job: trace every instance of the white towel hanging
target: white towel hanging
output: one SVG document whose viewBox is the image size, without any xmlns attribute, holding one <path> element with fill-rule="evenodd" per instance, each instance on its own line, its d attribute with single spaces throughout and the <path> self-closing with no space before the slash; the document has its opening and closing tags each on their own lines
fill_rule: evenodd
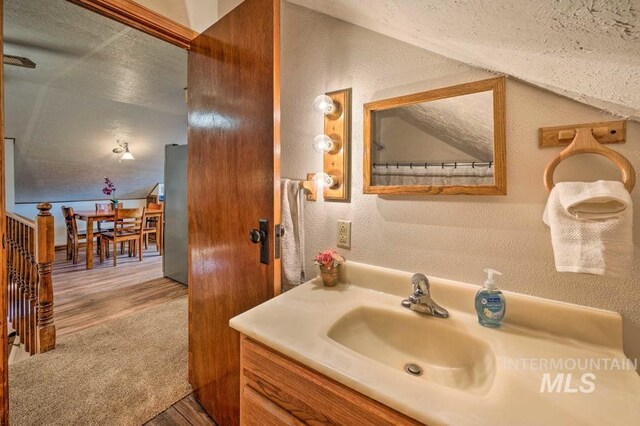
<svg viewBox="0 0 640 426">
<path fill-rule="evenodd" d="M 632 222 L 632 201 L 629 193 L 623 183 L 615 181 L 599 181 L 595 182 L 560 182 L 552 189 L 542 219 L 550 228 L 556 268 L 559 272 L 572 272 L 621 277 L 628 276 L 631 272 L 633 257 Z"/>
<path fill-rule="evenodd" d="M 300 181 L 295 181 L 287 179 L 281 179 L 281 186 L 282 199 L 281 212 L 281 225 L 284 227 L 285 231 L 281 241 L 281 246 L 282 288 L 283 292 L 288 290 L 300 284 L 305 281 L 304 265 L 305 261 L 304 250 L 305 241 L 304 222 L 304 200 L 305 196 L 304 191 L 300 186 Z"/>
</svg>

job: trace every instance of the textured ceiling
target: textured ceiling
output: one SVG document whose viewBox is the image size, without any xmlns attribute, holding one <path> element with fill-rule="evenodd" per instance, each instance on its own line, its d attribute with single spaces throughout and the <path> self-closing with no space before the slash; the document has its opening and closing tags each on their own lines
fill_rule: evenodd
<svg viewBox="0 0 640 426">
<path fill-rule="evenodd" d="M 640 120 L 640 0 L 456 0 L 452 1 L 432 0 L 288 0 L 295 3 L 469 64 L 505 73 L 558 93 L 622 116 Z"/>
<path fill-rule="evenodd" d="M 5 66 L 6 137 L 16 137 L 16 202 L 90 200 L 105 197 L 100 193 L 103 176 L 109 176 L 117 184 L 119 197 L 128 198 L 144 197 L 163 176 L 164 145 L 171 143 L 186 144 L 187 114 L 183 89 L 186 85 L 186 51 L 62 0 L 5 0 L 5 53 L 29 57 L 38 65 L 35 70 Z M 136 160 L 119 162 L 111 152 L 117 138 L 128 141 Z"/>
<path fill-rule="evenodd" d="M 472 157 L 478 161 L 492 161 L 493 157 L 493 92 L 486 91 L 411 105 L 386 111 L 396 111 L 398 116 L 414 126 Z M 453 127 L 451 123 L 457 123 Z"/>
</svg>

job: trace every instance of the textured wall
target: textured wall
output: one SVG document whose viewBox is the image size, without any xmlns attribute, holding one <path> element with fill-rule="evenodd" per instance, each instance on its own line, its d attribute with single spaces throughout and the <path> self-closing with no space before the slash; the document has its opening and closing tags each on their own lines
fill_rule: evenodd
<svg viewBox="0 0 640 426">
<path fill-rule="evenodd" d="M 500 285 L 507 290 L 616 311 L 624 316 L 625 349 L 628 356 L 640 358 L 640 250 L 637 246 L 632 278 L 623 280 L 573 274 L 562 274 L 555 271 L 549 233 L 541 219 L 547 195 L 542 183 L 542 173 L 547 162 L 558 153 L 558 149 L 538 150 L 538 127 L 616 119 L 598 110 L 514 80 L 507 81 L 507 146 L 508 196 L 379 196 L 362 194 L 362 104 L 370 101 L 490 77 L 489 73 L 301 7 L 283 3 L 282 68 L 282 173 L 283 177 L 300 178 L 321 167 L 322 159 L 311 147 L 312 137 L 322 131 L 322 118 L 311 108 L 314 97 L 326 91 L 348 87 L 353 87 L 352 182 L 351 203 L 307 202 L 306 207 L 307 259 L 321 249 L 335 246 L 336 219 L 352 220 L 352 249 L 344 252 L 349 259 L 357 261 L 479 284 L 483 281 L 482 268 L 493 267 L 504 272 Z M 583 156 L 568 160 L 559 167 L 556 179 L 616 178 L 616 170 L 604 160 Z M 614 147 L 632 161 L 640 171 L 640 123 L 629 122 L 627 144 Z M 640 242 L 639 205 L 634 216 L 636 245 Z M 306 265 L 309 276 L 316 275 L 311 260 Z M 632 194 L 637 206 L 640 201 L 640 187 Z"/>
<path fill-rule="evenodd" d="M 5 66 L 5 136 L 15 138 L 16 202 L 87 200 L 102 197 L 102 178 L 107 175 L 115 181 L 120 198 L 142 198 L 163 178 L 164 146 L 170 143 L 186 143 L 187 113 L 183 90 L 186 85 L 186 51 L 66 1 L 32 0 L 6 0 L 5 5 L 5 53 L 29 57 L 38 65 L 35 69 Z M 135 160 L 119 163 L 112 151 L 118 139 L 128 141 Z"/>
<path fill-rule="evenodd" d="M 15 150 L 16 202 L 22 202 L 91 200 L 102 196 L 103 178 L 108 175 L 117 186 L 117 196 L 121 198 L 144 198 L 157 183 L 163 181 L 164 147 L 168 143 L 186 143 L 186 114 L 174 114 L 69 91 L 49 88 L 20 81 L 13 81 L 6 85 L 7 113 L 7 134 L 16 138 Z M 136 160 L 120 162 L 111 151 L 118 137 L 128 141 Z"/>
</svg>

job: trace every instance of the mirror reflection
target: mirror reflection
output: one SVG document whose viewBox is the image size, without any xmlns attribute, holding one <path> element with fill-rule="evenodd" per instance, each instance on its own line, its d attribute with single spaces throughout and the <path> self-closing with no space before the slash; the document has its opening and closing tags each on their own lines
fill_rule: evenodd
<svg viewBox="0 0 640 426">
<path fill-rule="evenodd" d="M 493 123 L 493 91 L 470 94 L 425 102 L 373 112 L 373 121 L 372 184 L 377 185 L 492 185 L 494 180 Z"/>
<path fill-rule="evenodd" d="M 483 194 L 504 194 L 506 190 L 504 159 L 504 78 L 498 78 L 372 102 L 365 105 L 365 193 Z"/>
</svg>

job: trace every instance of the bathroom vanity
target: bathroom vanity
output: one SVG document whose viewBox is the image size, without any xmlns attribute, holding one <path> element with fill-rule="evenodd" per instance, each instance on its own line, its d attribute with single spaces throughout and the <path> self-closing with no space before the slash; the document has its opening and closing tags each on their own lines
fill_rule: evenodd
<svg viewBox="0 0 640 426">
<path fill-rule="evenodd" d="M 478 286 L 430 277 L 432 297 L 451 314 L 446 318 L 439 318 L 412 311 L 401 305 L 410 292 L 411 274 L 347 261 L 342 268 L 339 286 L 327 289 L 317 278 L 232 319 L 229 324 L 241 333 L 241 418 L 244 425 L 351 424 L 391 425 L 578 424 L 602 424 L 633 425 L 640 416 L 640 378 L 622 351 L 622 318 L 616 313 L 506 292 L 508 308 L 505 323 L 497 330 L 478 325 L 473 302 Z"/>
<path fill-rule="evenodd" d="M 418 425 L 421 424 L 377 402 L 306 367 L 295 361 L 244 336 L 241 340 L 241 423 L 247 426 L 321 424 L 378 425 Z"/>
</svg>

